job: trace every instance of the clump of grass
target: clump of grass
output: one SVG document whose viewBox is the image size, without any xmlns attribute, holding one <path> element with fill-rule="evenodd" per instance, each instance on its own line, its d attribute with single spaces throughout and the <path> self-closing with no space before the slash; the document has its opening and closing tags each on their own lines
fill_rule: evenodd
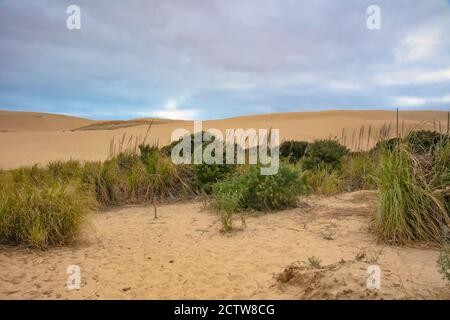
<svg viewBox="0 0 450 320">
<path fill-rule="evenodd" d="M 192 188 L 193 170 L 187 166 L 173 164 L 168 156 L 163 155 L 157 148 L 141 148 L 140 153 L 137 148 L 124 150 L 119 152 L 115 152 L 112 157 L 104 162 L 87 162 L 83 164 L 77 161 L 57 161 L 49 163 L 47 167 L 32 166 L 0 173 L 0 243 L 24 244 L 39 248 L 67 244 L 76 239 L 84 216 L 90 209 L 99 206 L 105 207 L 138 202 L 166 199 L 180 199 L 193 194 Z"/>
<path fill-rule="evenodd" d="M 0 190 L 0 242 L 6 244 L 23 244 L 38 248 L 44 248 L 57 245 L 65 245 L 74 241 L 77 237 L 86 214 L 95 204 L 90 193 L 85 191 L 75 183 L 66 183 L 53 179 L 37 183 L 30 179 L 28 182 L 22 179 L 19 183 L 12 181 L 7 184 L 3 184 Z"/>
<path fill-rule="evenodd" d="M 309 258 L 308 256 L 308 263 L 311 268 L 320 269 L 321 267 L 321 260 L 318 258 L 314 256 L 310 256 Z"/>
<path fill-rule="evenodd" d="M 447 151 L 448 144 L 436 149 L 437 153 L 431 158 L 423 157 L 418 157 L 411 152 L 407 141 L 400 143 L 395 149 L 387 148 L 383 149 L 381 157 L 380 169 L 377 175 L 377 183 L 379 191 L 379 199 L 378 208 L 375 218 L 375 229 L 382 240 L 400 244 L 417 241 L 440 243 L 443 237 L 442 226 L 448 226 L 450 222 L 448 207 L 445 200 L 448 195 L 448 186 L 443 185 L 441 179 L 443 171 L 449 171 Z"/>
<path fill-rule="evenodd" d="M 341 192 L 342 188 L 342 181 L 336 170 L 333 170 L 327 167 L 323 167 L 321 168 L 316 168 L 315 170 L 309 171 L 306 174 L 308 186 L 315 194 L 328 196 L 337 194 Z"/>
<path fill-rule="evenodd" d="M 81 172 L 81 166 L 80 162 L 73 160 L 67 161 L 54 161 L 50 162 L 47 166 L 49 173 L 51 176 L 62 181 L 66 181 L 73 180 L 79 177 Z"/>
<path fill-rule="evenodd" d="M 160 199 L 172 199 L 183 198 L 192 194 L 192 170 L 186 166 L 173 164 L 171 160 L 157 149 L 148 149 L 140 148 L 146 152 L 140 154 L 133 152 L 123 152 L 108 160 L 102 164 L 98 163 L 93 163 L 85 164 L 82 176 L 82 181 L 88 184 L 95 193 L 100 204 L 104 206 L 109 206 L 120 205 L 126 203 L 135 203 L 149 200 Z"/>
<path fill-rule="evenodd" d="M 359 152 L 354 152 L 348 154 L 342 158 L 340 167 L 338 171 L 339 179 L 341 183 L 341 191 L 349 192 L 357 190 L 371 190 L 376 189 L 376 182 L 375 178 L 379 165 L 379 153 Z"/>
<path fill-rule="evenodd" d="M 448 244 L 444 244 L 441 250 L 436 263 L 437 263 L 438 271 L 442 276 L 443 279 L 448 281 L 450 284 L 450 248 Z"/>
</svg>

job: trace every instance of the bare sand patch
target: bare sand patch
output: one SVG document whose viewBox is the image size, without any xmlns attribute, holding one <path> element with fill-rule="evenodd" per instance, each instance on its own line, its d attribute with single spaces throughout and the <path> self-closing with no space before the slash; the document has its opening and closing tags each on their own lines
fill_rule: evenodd
<svg viewBox="0 0 450 320">
<path fill-rule="evenodd" d="M 154 219 L 153 207 L 135 206 L 116 209 L 92 215 L 83 241 L 75 246 L 36 252 L 21 248 L 0 247 L 0 299 L 256 299 L 363 298 L 367 299 L 424 298 L 450 298 L 450 289 L 438 273 L 435 264 L 439 252 L 431 248 L 392 247 L 380 245 L 369 231 L 369 225 L 373 201 L 373 192 L 356 192 L 332 197 L 306 199 L 306 205 L 294 209 L 250 216 L 244 229 L 227 234 L 221 234 L 218 216 L 197 202 L 171 204 L 158 207 L 158 218 Z M 297 273 L 287 281 L 281 282 L 276 279 L 290 264 L 306 260 L 311 256 L 318 257 L 325 268 L 305 276 Z M 367 265 L 377 263 L 382 271 L 381 289 L 375 292 L 366 290 Z M 81 290 L 66 289 L 66 267 L 74 264 L 81 267 Z"/>
</svg>

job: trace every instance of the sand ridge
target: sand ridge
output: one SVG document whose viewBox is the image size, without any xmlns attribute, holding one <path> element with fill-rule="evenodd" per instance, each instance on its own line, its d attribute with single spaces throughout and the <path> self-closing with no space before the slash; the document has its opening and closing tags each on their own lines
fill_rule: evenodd
<svg viewBox="0 0 450 320">
<path fill-rule="evenodd" d="M 92 120 L 71 116 L 63 115 L 32 112 L 26 112 L 4 111 L 0 111 L 0 132 L 25 132 L 48 131 L 60 131 L 71 130 L 78 127 L 87 125 L 92 122 Z"/>
<path fill-rule="evenodd" d="M 34 118 L 18 112 L 14 121 L 10 121 L 10 112 L 0 112 L 0 148 L 2 152 L 0 159 L 0 168 L 5 169 L 36 164 L 46 165 L 49 161 L 74 159 L 99 161 L 107 159 L 109 152 L 109 145 L 111 140 L 120 141 L 125 135 L 127 142 L 130 137 L 144 137 L 148 129 L 148 120 L 142 119 L 143 123 L 135 119 L 125 123 L 120 122 L 116 125 L 103 127 L 99 121 L 94 123 L 89 120 L 75 120 L 79 121 L 92 130 L 81 130 L 51 129 L 60 126 L 67 128 L 80 128 L 83 124 L 75 126 L 61 120 L 63 116 L 54 116 L 57 118 L 46 118 L 52 124 L 37 131 L 37 123 L 33 128 Z M 218 120 L 203 121 L 203 129 L 216 128 L 222 131 L 239 128 L 246 129 L 250 128 L 259 129 L 280 129 L 280 140 L 294 139 L 310 141 L 323 138 L 340 138 L 344 136 L 346 145 L 350 148 L 354 148 L 362 126 L 364 129 L 364 141 L 366 141 L 370 127 L 371 135 L 370 146 L 375 142 L 375 134 L 384 125 L 391 124 L 391 135 L 395 135 L 396 117 L 395 111 L 368 111 L 336 110 L 335 111 L 279 113 L 247 116 Z M 399 130 L 406 132 L 414 128 L 445 131 L 447 124 L 447 112 L 441 111 L 406 111 L 400 113 Z M 152 126 L 148 137 L 146 141 L 153 144 L 164 145 L 170 142 L 171 133 L 177 128 L 184 128 L 193 132 L 193 121 L 165 120 L 155 121 Z M 23 129 L 30 127 L 28 131 Z M 24 116 L 27 120 L 22 121 Z M 62 121 L 64 125 L 58 123 Z"/>
</svg>

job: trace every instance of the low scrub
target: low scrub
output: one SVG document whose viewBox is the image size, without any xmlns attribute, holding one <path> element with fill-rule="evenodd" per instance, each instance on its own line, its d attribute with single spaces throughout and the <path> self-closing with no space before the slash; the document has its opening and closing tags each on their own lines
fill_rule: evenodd
<svg viewBox="0 0 450 320">
<path fill-rule="evenodd" d="M 221 212 L 222 216 L 225 215 L 228 225 L 233 213 L 244 210 L 254 210 L 258 211 L 282 209 L 295 206 L 297 203 L 298 196 L 307 192 L 307 188 L 305 178 L 297 169 L 290 165 L 281 165 L 277 174 L 273 175 L 260 175 L 260 166 L 252 166 L 235 175 L 233 178 L 228 181 L 219 182 L 213 185 L 212 201 L 212 205 Z M 225 231 L 231 227 L 223 225 Z"/>
<path fill-rule="evenodd" d="M 308 145 L 308 142 L 291 140 L 292 141 L 285 141 L 281 143 L 279 152 L 281 157 L 282 157 L 288 160 L 288 162 L 292 163 L 296 163 L 305 155 L 306 149 Z"/>
<path fill-rule="evenodd" d="M 327 167 L 331 169 L 334 169 L 339 167 L 341 160 L 344 155 L 348 153 L 348 149 L 335 140 L 316 140 L 316 141 L 308 145 L 304 159 L 302 164 L 304 169 L 309 170 L 314 170 L 314 169 Z"/>
</svg>

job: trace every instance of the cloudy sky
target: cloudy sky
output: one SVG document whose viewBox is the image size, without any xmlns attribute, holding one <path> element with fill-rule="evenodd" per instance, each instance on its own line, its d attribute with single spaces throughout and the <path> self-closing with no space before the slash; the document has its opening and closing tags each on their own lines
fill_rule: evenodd
<svg viewBox="0 0 450 320">
<path fill-rule="evenodd" d="M 150 1 L 88 0 L 0 0 L 0 109 L 61 113 L 99 119 L 122 119 L 153 116 L 168 118 L 199 119 L 220 118 L 246 114 L 293 111 L 335 109 L 389 109 L 397 106 L 404 109 L 433 109 L 450 110 L 450 0 L 369 0 L 340 1 L 330 0 L 307 1 L 291 0 L 157 0 Z M 81 30 L 70 30 L 66 27 L 67 7 L 73 3 L 81 8 Z M 381 30 L 367 29 L 367 6 L 375 4 L 381 8 Z"/>
</svg>

